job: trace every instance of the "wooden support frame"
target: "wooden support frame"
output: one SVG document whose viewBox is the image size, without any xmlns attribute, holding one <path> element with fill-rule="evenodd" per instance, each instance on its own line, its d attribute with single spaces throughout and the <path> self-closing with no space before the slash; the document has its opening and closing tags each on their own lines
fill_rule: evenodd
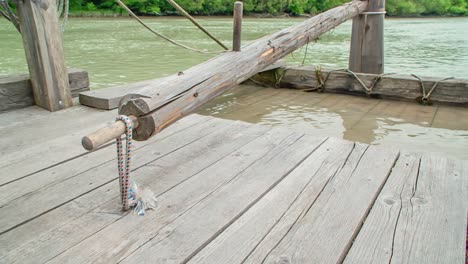
<svg viewBox="0 0 468 264">
<path fill-rule="evenodd" d="M 56 111 L 73 106 L 67 71 L 65 64 L 61 34 L 58 24 L 58 20 L 56 12 L 56 5 L 54 0 L 25 0 L 17 2 L 17 7 L 22 37 L 32 85 L 35 104 L 50 111 Z"/>
<path fill-rule="evenodd" d="M 349 69 L 354 72 L 380 74 L 384 73 L 384 28 L 385 6 L 385 0 L 370 0 L 366 11 L 360 15 L 353 18 L 352 34 L 349 61 Z"/>
</svg>

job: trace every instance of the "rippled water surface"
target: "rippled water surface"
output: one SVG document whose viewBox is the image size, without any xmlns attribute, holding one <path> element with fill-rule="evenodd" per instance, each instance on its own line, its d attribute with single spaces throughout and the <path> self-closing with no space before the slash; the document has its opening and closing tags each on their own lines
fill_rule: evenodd
<svg viewBox="0 0 468 264">
<path fill-rule="evenodd" d="M 93 89 L 114 85 L 159 77 L 183 70 L 214 56 L 195 53 L 173 46 L 159 39 L 130 18 L 113 18 L 89 19 L 73 18 L 68 22 L 64 36 L 67 65 L 82 68 L 90 72 Z M 468 78 L 468 18 L 422 18 L 420 19 L 387 19 L 385 29 L 385 62 L 386 72 L 407 72 L 423 75 L 447 77 L 451 76 Z M 287 58 L 290 63 L 319 64 L 334 68 L 346 67 L 348 59 L 351 22 L 347 22 L 322 36 L 319 41 L 309 44 L 305 57 L 305 46 Z M 162 33 L 184 44 L 211 51 L 219 50 L 218 46 L 186 20 L 179 18 L 164 18 L 144 18 L 148 25 Z M 25 72 L 27 70 L 20 36 L 6 20 L 2 19 L 0 23 L 0 75 Z M 248 18 L 244 20 L 243 33 L 244 44 L 268 34 L 295 24 L 301 22 L 303 18 L 280 18 L 268 19 Z M 210 31 L 228 45 L 231 41 L 232 20 L 228 18 L 204 18 L 198 18 Z"/>
<path fill-rule="evenodd" d="M 206 105 L 199 113 L 232 119 L 271 125 L 280 125 L 303 132 L 319 136 L 332 136 L 372 144 L 387 144 L 411 151 L 434 152 L 447 156 L 468 159 L 468 110 L 459 108 L 437 107 L 422 107 L 412 103 L 393 102 L 337 95 L 309 93 L 288 90 L 243 86 L 227 93 Z M 64 36 L 67 65 L 82 68 L 89 71 L 93 89 L 165 76 L 180 71 L 204 61 L 213 56 L 195 53 L 169 45 L 148 32 L 133 20 L 124 18 L 70 19 Z M 387 19 L 385 30 L 385 72 L 414 73 L 423 76 L 431 76 L 468 78 L 468 18 L 420 18 L 416 19 Z M 290 64 L 318 64 L 332 68 L 343 68 L 347 66 L 351 23 L 347 22 L 308 46 L 304 47 L 286 58 Z M 209 51 L 216 51 L 220 48 L 182 18 L 143 18 L 149 25 L 164 34 L 184 44 Z M 20 36 L 11 25 L 4 20 L 0 20 L 0 75 L 26 72 L 27 68 Z M 248 18 L 244 20 L 243 34 L 244 44 L 263 36 L 302 21 L 304 19 L 262 19 Z M 200 22 L 225 43 L 230 44 L 232 21 L 228 18 L 199 18 Z"/>
</svg>

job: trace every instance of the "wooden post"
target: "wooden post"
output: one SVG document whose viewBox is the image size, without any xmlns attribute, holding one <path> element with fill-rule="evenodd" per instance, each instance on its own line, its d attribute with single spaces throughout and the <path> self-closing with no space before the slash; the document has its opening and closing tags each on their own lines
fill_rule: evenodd
<svg viewBox="0 0 468 264">
<path fill-rule="evenodd" d="M 23 0 L 17 2 L 17 8 L 23 42 L 29 69 L 35 103 L 41 107 L 51 111 L 55 111 L 69 107 L 73 105 L 66 66 L 65 66 L 61 34 L 59 30 L 55 0 Z"/>
<path fill-rule="evenodd" d="M 371 0 L 369 2 L 367 11 L 353 19 L 352 33 L 349 63 L 349 69 L 354 72 L 381 74 L 384 72 L 384 28 L 385 6 L 385 0 Z"/>
<path fill-rule="evenodd" d="M 240 51 L 241 49 L 241 30 L 242 26 L 243 8 L 243 3 L 237 0 L 234 4 L 234 13 L 233 34 L 233 51 Z"/>
</svg>

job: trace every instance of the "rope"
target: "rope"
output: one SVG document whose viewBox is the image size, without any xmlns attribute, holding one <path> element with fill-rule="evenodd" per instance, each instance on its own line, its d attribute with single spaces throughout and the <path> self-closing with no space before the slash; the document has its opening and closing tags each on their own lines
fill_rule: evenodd
<svg viewBox="0 0 468 264">
<path fill-rule="evenodd" d="M 325 78 L 323 78 L 323 75 L 321 66 L 315 66 L 315 72 L 317 83 L 318 83 L 316 87 L 307 89 L 304 89 L 305 92 L 310 92 L 315 91 L 320 92 L 324 92 L 326 84 L 331 74 L 335 72 L 346 72 L 354 77 L 360 84 L 368 96 L 370 96 L 373 92 L 373 90 L 377 84 L 382 78 L 383 76 L 392 74 L 394 73 L 382 74 L 381 74 L 375 77 L 370 86 L 367 86 L 357 75 L 357 74 L 352 71 L 348 69 L 343 69 L 333 70 L 328 72 Z"/>
<path fill-rule="evenodd" d="M 152 29 L 146 24 L 137 16 L 120 0 L 115 0 L 121 7 L 127 11 L 129 15 L 136 19 L 139 23 L 151 32 L 161 38 L 177 46 L 191 51 L 200 53 L 205 54 L 218 54 L 222 52 L 207 52 L 193 48 L 187 46 L 177 42 L 157 32 Z"/>
<path fill-rule="evenodd" d="M 118 163 L 119 183 L 121 195 L 121 201 L 123 210 L 125 211 L 129 209 L 129 202 L 128 202 L 130 167 L 131 156 L 130 155 L 132 143 L 132 121 L 127 116 L 123 115 L 119 115 L 115 120 L 124 122 L 126 129 L 125 137 L 126 141 L 126 152 L 124 158 L 122 139 L 120 136 L 116 140 Z"/>
<path fill-rule="evenodd" d="M 427 105 L 431 104 L 430 99 L 430 97 L 437 87 L 440 82 L 447 80 L 454 79 L 454 77 L 450 77 L 441 79 L 435 82 L 434 84 L 428 93 L 426 93 L 426 90 L 423 82 L 421 78 L 418 76 L 414 74 L 411 74 L 411 76 L 412 76 L 419 80 L 421 89 L 422 91 L 422 95 L 421 97 L 418 101 L 422 104 Z"/>
<path fill-rule="evenodd" d="M 185 17 L 188 19 L 197 27 L 209 37 L 213 40 L 225 50 L 229 50 L 229 48 L 227 47 L 219 40 L 209 32 L 200 24 L 188 13 L 179 5 L 173 0 L 165 0 L 171 5 Z"/>
</svg>

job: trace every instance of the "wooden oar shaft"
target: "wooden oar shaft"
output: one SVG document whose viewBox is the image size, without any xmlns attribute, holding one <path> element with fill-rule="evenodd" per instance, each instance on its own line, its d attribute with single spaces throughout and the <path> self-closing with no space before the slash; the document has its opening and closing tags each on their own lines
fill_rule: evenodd
<svg viewBox="0 0 468 264">
<path fill-rule="evenodd" d="M 126 128 L 125 122 L 117 121 L 112 124 L 82 138 L 82 145 L 85 149 L 90 151 L 96 149 L 106 143 L 125 134 Z M 128 117 L 132 120 L 134 130 L 139 124 L 137 117 L 132 115 Z"/>
</svg>

